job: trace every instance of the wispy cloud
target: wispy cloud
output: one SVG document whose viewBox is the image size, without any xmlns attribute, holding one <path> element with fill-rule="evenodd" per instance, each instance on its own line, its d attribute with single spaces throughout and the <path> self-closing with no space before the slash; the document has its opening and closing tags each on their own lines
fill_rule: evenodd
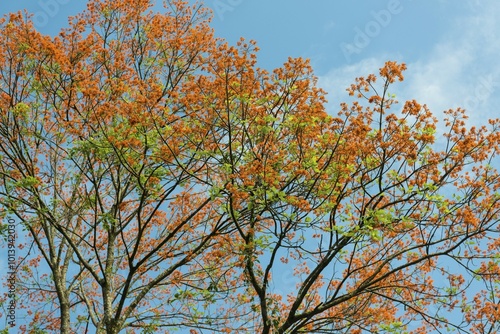
<svg viewBox="0 0 500 334">
<path fill-rule="evenodd" d="M 346 100 L 347 93 L 346 90 L 354 81 L 354 79 L 361 76 L 365 76 L 371 73 L 378 73 L 378 70 L 385 61 L 381 58 L 367 58 L 357 63 L 333 69 L 323 76 L 319 76 L 319 86 L 323 88 L 328 93 L 327 97 L 329 104 L 330 112 L 335 113 L 338 111 L 338 107 L 341 102 Z"/>
<path fill-rule="evenodd" d="M 407 80 L 405 87 L 405 95 L 419 100 L 426 103 L 436 112 L 451 108 L 462 107 L 467 109 L 473 122 L 500 116 L 496 107 L 499 101 L 500 83 L 500 63 L 497 58 L 500 53 L 500 37 L 497 33 L 500 29 L 500 23 L 497 19 L 500 14 L 500 8 L 497 3 L 490 1 L 485 1 L 482 6 L 478 6 L 467 16 L 462 17 L 456 20 L 442 41 L 432 49 L 428 57 L 408 65 Z"/>
<path fill-rule="evenodd" d="M 428 105 L 434 113 L 439 114 L 444 110 L 451 108 L 462 107 L 467 109 L 473 123 L 483 122 L 487 118 L 493 118 L 500 117 L 498 106 L 500 102 L 500 63 L 497 58 L 500 53 L 500 21 L 496 19 L 500 16 L 500 7 L 496 1 L 486 1 L 476 4 L 474 0 L 469 0 L 469 11 L 456 19 L 449 27 L 439 42 L 431 47 L 425 57 L 413 62 L 408 63 L 408 69 L 405 75 L 405 83 L 397 89 L 399 99 L 416 99 L 420 102 Z M 334 103 L 331 107 L 337 107 L 339 102 L 346 99 L 345 89 L 358 76 L 377 72 L 386 60 L 399 59 L 401 55 L 392 55 L 388 54 L 377 58 L 371 58 L 333 70 L 319 78 L 320 85 L 329 92 L 329 100 Z"/>
</svg>

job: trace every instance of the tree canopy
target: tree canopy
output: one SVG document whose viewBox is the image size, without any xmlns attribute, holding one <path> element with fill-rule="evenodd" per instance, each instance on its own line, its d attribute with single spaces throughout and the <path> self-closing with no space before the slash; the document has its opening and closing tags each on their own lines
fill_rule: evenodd
<svg viewBox="0 0 500 334">
<path fill-rule="evenodd" d="M 25 333 L 170 333 L 178 330 L 191 333 L 425 333 L 449 332 L 486 334 L 500 331 L 500 233 L 499 119 L 477 127 L 468 125 L 465 109 L 447 110 L 442 123 L 426 106 L 412 99 L 399 106 L 393 93 L 407 66 L 388 60 L 378 73 L 355 79 L 338 111 L 326 110 L 326 93 L 319 88 L 308 60 L 291 58 L 281 67 L 269 72 L 258 67 L 256 43 L 242 39 L 235 47 L 214 37 L 207 9 L 179 0 L 166 1 L 163 13 L 153 12 L 151 0 L 89 0 L 87 10 L 70 20 L 70 26 L 54 37 L 39 34 L 26 14 L 14 13 L 0 21 L 0 214 L 17 220 L 23 242 L 17 270 L 18 325 Z"/>
</svg>

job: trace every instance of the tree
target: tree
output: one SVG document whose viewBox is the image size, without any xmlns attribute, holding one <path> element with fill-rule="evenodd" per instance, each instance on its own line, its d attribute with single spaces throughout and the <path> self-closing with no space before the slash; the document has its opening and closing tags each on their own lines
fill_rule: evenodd
<svg viewBox="0 0 500 334">
<path fill-rule="evenodd" d="M 20 305 L 28 310 L 29 321 L 24 330 L 36 329 L 66 333 L 94 328 L 97 332 L 116 333 L 125 328 L 140 328 L 153 332 L 159 327 L 193 321 L 202 322 L 205 316 L 193 309 L 197 304 L 215 298 L 207 288 L 226 266 L 216 258 L 203 258 L 228 234 L 230 219 L 216 214 L 221 200 L 209 196 L 208 165 L 202 154 L 202 118 L 193 118 L 186 92 L 186 81 L 207 65 L 206 54 L 215 43 L 206 22 L 204 10 L 190 7 L 179 1 L 171 4 L 169 15 L 144 14 L 152 4 L 148 1 L 91 1 L 87 12 L 73 19 L 71 27 L 54 39 L 38 34 L 20 14 L 12 14 L 3 24 L 2 48 L 1 155 L 1 200 L 5 213 L 14 214 L 29 233 L 28 256 L 19 266 Z"/>
<path fill-rule="evenodd" d="M 343 103 L 337 118 L 329 117 L 316 101 L 309 81 L 277 71 L 270 89 L 281 94 L 262 108 L 263 118 L 239 116 L 241 126 L 231 125 L 232 142 L 239 150 L 229 154 L 234 156 L 227 178 L 232 187 L 225 195 L 229 213 L 238 229 L 243 254 L 241 269 L 259 314 L 255 320 L 257 332 L 266 333 L 406 333 L 412 328 L 414 333 L 450 331 L 469 333 L 492 333 L 500 330 L 499 305 L 499 250 L 500 178 L 497 170 L 499 147 L 499 120 L 489 122 L 490 128 L 466 128 L 464 109 L 446 111 L 443 141 L 436 141 L 437 120 L 426 107 L 413 100 L 406 102 L 400 111 L 392 112 L 396 103 L 389 89 L 396 80 L 403 80 L 405 65 L 388 61 L 380 71 L 381 87 L 377 87 L 375 74 L 359 79 L 347 91 L 356 98 L 351 105 Z M 295 282 L 295 287 L 282 290 L 283 268 L 294 268 L 285 280 Z M 245 153 L 251 151 L 252 158 L 244 160 Z M 266 96 L 247 92 L 243 95 Z M 298 91 L 302 92 L 300 97 L 291 95 Z"/>
<path fill-rule="evenodd" d="M 318 88 L 308 61 L 290 58 L 283 66 L 270 73 L 256 67 L 256 44 L 242 40 L 234 47 L 213 37 L 206 10 L 177 0 L 166 2 L 164 14 L 151 12 L 151 0 L 90 0 L 87 11 L 71 20 L 70 27 L 54 38 L 38 34 L 27 17 L 15 13 L 3 20 L 0 41 L 0 201 L 3 216 L 15 216 L 26 231 L 26 256 L 18 262 L 18 304 L 26 309 L 24 332 L 168 332 L 178 329 L 196 332 L 322 333 L 394 333 L 451 330 L 458 332 L 491 333 L 500 330 L 499 259 L 500 177 L 496 168 L 500 144 L 499 120 L 491 120 L 488 127 L 467 127 L 464 109 L 449 110 L 441 127 L 426 106 L 409 100 L 397 111 L 395 96 L 388 93 L 397 79 L 402 81 L 405 65 L 388 61 L 376 75 L 360 78 L 349 88 L 352 104 L 343 103 L 336 118 L 325 111 L 325 93 Z"/>
</svg>

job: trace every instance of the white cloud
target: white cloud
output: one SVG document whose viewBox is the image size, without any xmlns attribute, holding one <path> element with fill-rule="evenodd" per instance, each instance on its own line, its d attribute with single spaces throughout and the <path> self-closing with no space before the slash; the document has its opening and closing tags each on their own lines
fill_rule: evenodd
<svg viewBox="0 0 500 334">
<path fill-rule="evenodd" d="M 386 60 L 381 58 L 368 58 L 357 63 L 333 69 L 323 76 L 319 76 L 319 86 L 323 88 L 328 93 L 327 98 L 329 102 L 329 110 L 333 115 L 338 111 L 340 103 L 346 101 L 347 93 L 345 90 L 354 82 L 355 78 L 362 76 L 366 76 L 372 73 L 377 74 L 380 68 Z"/>
<path fill-rule="evenodd" d="M 405 86 L 405 96 L 416 99 L 427 104 L 436 113 L 451 108 L 462 107 L 467 109 L 472 122 L 476 123 L 485 119 L 497 117 L 495 113 L 499 101 L 498 94 L 500 90 L 500 64 L 497 57 L 500 52 L 500 37 L 496 34 L 500 29 L 500 23 L 496 19 L 500 13 L 498 5 L 489 1 L 489 6 L 485 3 L 469 16 L 457 19 L 441 43 L 433 48 L 427 58 L 408 65 L 407 78 Z"/>
<path fill-rule="evenodd" d="M 431 110 L 437 115 L 450 108 L 462 107 L 467 109 L 472 123 L 484 123 L 485 119 L 500 117 L 498 109 L 500 102 L 500 63 L 497 58 L 500 53 L 500 21 L 496 19 L 500 16 L 500 7 L 497 2 L 485 0 L 480 6 L 474 6 L 474 0 L 470 0 L 470 11 L 458 17 L 445 33 L 439 43 L 431 47 L 426 57 L 411 63 L 407 63 L 408 69 L 405 74 L 405 82 L 396 89 L 397 96 L 402 100 L 415 99 L 423 104 L 427 104 Z M 383 55 L 387 58 L 370 58 L 357 63 L 332 70 L 324 76 L 319 78 L 319 85 L 329 92 L 330 110 L 335 113 L 339 102 L 346 99 L 345 89 L 357 76 L 365 76 L 370 73 L 378 73 L 378 68 L 382 66 L 386 60 L 399 59 L 399 55 Z"/>
</svg>

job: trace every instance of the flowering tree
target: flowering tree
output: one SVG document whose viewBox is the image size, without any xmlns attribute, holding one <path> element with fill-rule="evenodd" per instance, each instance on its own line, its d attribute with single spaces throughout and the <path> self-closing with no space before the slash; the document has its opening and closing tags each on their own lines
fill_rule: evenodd
<svg viewBox="0 0 500 334">
<path fill-rule="evenodd" d="M 458 332 L 490 333 L 500 330 L 498 306 L 500 186 L 497 169 L 500 139 L 498 119 L 481 128 L 466 127 L 464 110 L 450 110 L 441 128 L 429 110 L 415 101 L 407 101 L 401 109 L 388 89 L 398 80 L 402 82 L 405 65 L 387 61 L 378 74 L 359 79 L 348 90 L 354 102 L 343 105 L 335 118 L 325 111 L 324 92 L 318 88 L 307 60 L 291 59 L 270 73 L 256 67 L 256 45 L 242 40 L 235 48 L 213 37 L 205 9 L 177 0 L 166 2 L 164 14 L 151 12 L 151 0 L 90 0 L 87 11 L 72 19 L 70 27 L 54 38 L 40 35 L 22 14 L 14 14 L 1 21 L 0 52 L 0 202 L 3 215 L 15 216 L 26 231 L 25 253 L 18 266 L 18 306 L 26 309 L 21 330 L 28 332 L 167 332 L 185 328 L 191 332 L 328 333 L 401 333 L 412 329 L 420 333 L 448 329 Z"/>
<path fill-rule="evenodd" d="M 216 213 L 221 201 L 209 196 L 210 184 L 206 159 L 201 156 L 203 132 L 201 123 L 195 124 L 185 86 L 188 79 L 207 65 L 207 50 L 213 47 L 213 38 L 202 10 L 195 16 L 190 8 L 178 1 L 172 4 L 169 14 L 143 14 L 152 5 L 147 1 L 92 1 L 87 12 L 73 19 L 71 27 L 53 39 L 40 35 L 19 15 L 11 15 L 4 23 L 1 44 L 2 77 L 1 118 L 1 200 L 5 213 L 15 214 L 29 233 L 29 256 L 19 266 L 20 306 L 27 309 L 28 317 L 25 330 L 39 329 L 66 333 L 94 328 L 98 332 L 117 333 L 127 327 L 153 331 L 163 326 L 205 321 L 205 316 L 194 309 L 198 304 L 215 298 L 207 288 L 225 266 L 216 257 L 207 259 L 216 270 L 205 267 L 205 255 L 228 231 L 230 220 Z"/>
<path fill-rule="evenodd" d="M 230 185 L 224 195 L 230 217 L 237 228 L 241 255 L 241 271 L 248 283 L 248 292 L 255 307 L 254 324 L 258 332 L 267 333 L 369 333 L 401 333 L 413 328 L 415 333 L 436 332 L 446 329 L 455 332 L 491 333 L 499 330 L 499 251 L 500 177 L 497 171 L 500 133 L 498 120 L 489 122 L 489 127 L 467 128 L 463 109 L 446 111 L 443 141 L 436 143 L 437 121 L 429 110 L 415 101 L 407 101 L 400 111 L 392 111 L 397 103 L 388 91 L 391 84 L 403 78 L 404 65 L 388 62 L 380 71 L 381 86 L 376 85 L 377 77 L 373 75 L 358 79 L 347 91 L 356 98 L 351 105 L 342 104 L 338 117 L 332 118 L 324 112 L 309 80 L 277 70 L 269 89 L 280 94 L 264 103 L 256 116 L 238 116 L 240 127 L 231 122 L 232 142 L 239 149 L 225 154 L 248 158 L 233 158 L 227 176 Z M 283 291 L 283 268 L 290 268 L 285 280 L 295 285 Z M 286 65 L 295 72 L 300 63 Z M 245 92 L 244 96 L 267 96 Z"/>
</svg>

